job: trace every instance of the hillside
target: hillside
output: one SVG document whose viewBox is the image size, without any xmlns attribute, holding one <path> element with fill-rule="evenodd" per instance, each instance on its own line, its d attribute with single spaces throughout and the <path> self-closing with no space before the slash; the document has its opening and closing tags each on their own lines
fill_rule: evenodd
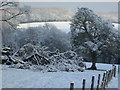
<svg viewBox="0 0 120 90">
<path fill-rule="evenodd" d="M 71 9 L 63 8 L 31 8 L 30 14 L 28 15 L 22 15 L 16 18 L 21 22 L 39 22 L 43 21 L 41 22 L 46 21 L 67 21 L 71 20 L 72 16 L 73 18 L 74 13 Z M 114 22 L 118 22 L 118 13 L 116 12 L 110 12 L 106 13 L 100 12 L 96 12 L 97 14 L 105 19 L 109 19 Z M 13 12 L 17 12 L 16 9 L 12 9 L 9 11 Z M 2 15 L 7 16 L 3 14 L 5 13 L 4 12 L 0 11 L 1 12 L 2 12 Z"/>
<path fill-rule="evenodd" d="M 107 19 L 111 20 L 113 22 L 118 22 L 118 13 L 116 12 L 110 12 L 106 13 L 98 12 L 97 14 L 99 15 L 106 20 Z"/>
<path fill-rule="evenodd" d="M 32 8 L 31 11 L 30 17 L 30 21 L 67 21 L 71 20 L 72 16 L 73 18 L 74 12 L 72 10 L 65 8 Z M 104 12 L 96 12 L 98 15 L 105 19 L 108 19 L 114 22 L 117 22 L 118 20 L 118 13 L 116 12 L 110 12 L 104 13 L 106 12 L 102 13 Z"/>
<path fill-rule="evenodd" d="M 32 8 L 31 11 L 30 17 L 30 21 L 53 21 L 51 20 L 56 21 L 67 21 L 71 20 L 72 16 L 73 18 L 74 12 L 72 10 L 65 8 Z M 105 19 L 108 19 L 114 22 L 117 22 L 118 20 L 118 13 L 116 12 L 110 12 L 104 13 L 106 12 L 102 13 L 104 12 L 96 12 L 98 15 Z"/>
<path fill-rule="evenodd" d="M 31 12 L 29 16 L 28 15 L 26 19 L 25 17 L 26 17 L 25 15 L 20 17 L 21 19 L 21 17 L 25 19 L 20 20 L 22 21 L 20 22 L 27 22 L 27 21 L 31 22 L 46 21 L 67 21 L 71 19 L 74 14 L 75 13 L 70 10 L 71 9 L 62 8 L 33 8 L 32 7 Z"/>
</svg>

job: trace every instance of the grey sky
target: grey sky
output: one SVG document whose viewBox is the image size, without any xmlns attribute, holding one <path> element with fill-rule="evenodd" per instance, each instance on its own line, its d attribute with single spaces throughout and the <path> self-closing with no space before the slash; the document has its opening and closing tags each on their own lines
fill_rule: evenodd
<svg viewBox="0 0 120 90">
<path fill-rule="evenodd" d="M 71 9 L 75 11 L 77 7 L 87 7 L 95 11 L 96 12 L 118 12 L 118 3 L 116 2 L 28 2 L 24 4 L 31 6 L 32 7 L 51 7 L 49 8 L 53 7 L 66 8 L 67 8 Z"/>
</svg>

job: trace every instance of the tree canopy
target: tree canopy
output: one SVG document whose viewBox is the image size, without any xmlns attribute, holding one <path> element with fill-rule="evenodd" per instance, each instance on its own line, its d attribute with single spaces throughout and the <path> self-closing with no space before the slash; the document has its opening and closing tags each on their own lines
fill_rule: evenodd
<svg viewBox="0 0 120 90">
<path fill-rule="evenodd" d="M 113 27 L 112 23 L 110 21 L 106 21 L 104 20 L 93 12 L 93 11 L 87 8 L 78 8 L 78 10 L 73 18 L 71 22 L 71 36 L 72 46 L 75 51 L 80 54 L 86 56 L 88 55 L 93 63 L 92 67 L 90 68 L 95 69 L 96 69 L 95 63 L 96 63 L 98 57 L 102 55 L 104 50 L 107 49 L 112 48 L 116 45 L 113 43 L 116 39 L 115 33 L 112 32 L 116 30 Z M 109 49 L 106 53 L 105 51 L 104 54 L 110 52 Z M 112 52 L 111 55 L 113 54 Z"/>
</svg>

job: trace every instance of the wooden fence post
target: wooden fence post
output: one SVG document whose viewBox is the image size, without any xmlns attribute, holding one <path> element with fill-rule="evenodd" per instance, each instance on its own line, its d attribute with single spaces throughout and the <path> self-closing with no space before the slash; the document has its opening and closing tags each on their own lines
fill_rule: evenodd
<svg viewBox="0 0 120 90">
<path fill-rule="evenodd" d="M 111 70 L 108 72 L 110 72 L 109 76 L 110 80 L 108 81 L 111 81 Z"/>
<path fill-rule="evenodd" d="M 112 77 L 114 77 L 114 69 L 112 69 Z"/>
<path fill-rule="evenodd" d="M 107 73 L 106 71 L 104 78 L 103 85 L 103 89 L 105 90 L 106 85 Z"/>
<path fill-rule="evenodd" d="M 114 78 L 116 75 L 116 66 L 114 66 Z"/>
<path fill-rule="evenodd" d="M 114 69 L 112 69 L 112 78 L 114 75 Z"/>
<path fill-rule="evenodd" d="M 108 84 L 109 72 L 107 70 L 106 73 L 105 85 L 108 86 Z"/>
<path fill-rule="evenodd" d="M 74 83 L 72 83 L 74 82 L 70 83 L 70 90 L 74 90 Z"/>
<path fill-rule="evenodd" d="M 108 82 L 110 82 L 110 69 L 108 72 Z"/>
<path fill-rule="evenodd" d="M 100 89 L 99 88 L 100 82 L 100 73 L 98 76 L 97 88 L 96 90 Z"/>
<path fill-rule="evenodd" d="M 101 86 L 102 89 L 104 85 L 105 76 L 105 72 L 103 75 Z"/>
<path fill-rule="evenodd" d="M 112 79 L 112 70 L 110 70 L 110 82 Z"/>
<path fill-rule="evenodd" d="M 83 83 L 82 90 L 85 90 L 85 85 L 86 81 L 87 80 L 83 79 Z"/>
<path fill-rule="evenodd" d="M 91 90 L 93 90 L 94 86 L 94 81 L 95 77 L 93 75 L 92 77 L 91 88 Z"/>
</svg>

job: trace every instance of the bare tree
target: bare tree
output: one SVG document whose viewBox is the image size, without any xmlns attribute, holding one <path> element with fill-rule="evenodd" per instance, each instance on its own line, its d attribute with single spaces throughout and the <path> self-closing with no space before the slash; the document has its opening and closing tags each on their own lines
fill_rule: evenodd
<svg viewBox="0 0 120 90">
<path fill-rule="evenodd" d="M 12 2 L 6 0 L 2 0 L 1 2 L 0 0 L 0 11 L 2 14 L 2 19 L 1 17 L 0 22 L 3 22 L 1 23 L 5 22 L 9 24 L 12 28 L 16 29 L 16 23 L 12 22 L 15 21 L 16 18 L 21 15 L 26 14 L 26 15 L 29 14 L 30 10 L 30 7 L 26 6 L 22 7 L 19 5 L 19 2 L 10 1 Z"/>
<path fill-rule="evenodd" d="M 11 33 L 14 33 L 10 31 L 15 30 L 17 29 L 18 21 L 20 21 L 16 18 L 19 16 L 24 15 L 28 15 L 30 12 L 30 7 L 26 6 L 23 5 L 23 6 L 19 4 L 21 3 L 17 2 L 16 2 L 12 0 L 13 1 L 7 0 L 0 0 L 0 50 L 2 50 L 3 45 L 5 45 L 7 43 L 9 44 L 5 46 L 9 46 L 11 44 L 7 41 L 11 41 L 12 43 L 15 43 L 13 42 L 11 40 L 10 34 L 12 37 Z M 1 64 L 1 59 L 0 62 Z M 4 43 L 5 41 L 6 43 Z M 9 33 L 6 33 L 7 32 Z"/>
</svg>

